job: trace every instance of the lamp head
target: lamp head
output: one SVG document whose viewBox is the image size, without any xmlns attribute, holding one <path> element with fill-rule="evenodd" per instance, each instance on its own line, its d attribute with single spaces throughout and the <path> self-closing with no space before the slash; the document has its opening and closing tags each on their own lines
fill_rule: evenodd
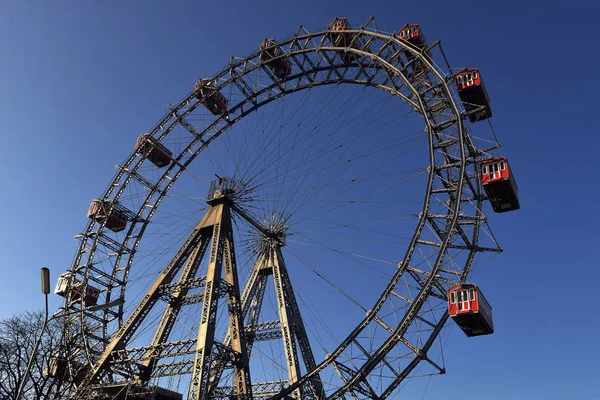
<svg viewBox="0 0 600 400">
<path fill-rule="evenodd" d="M 42 268 L 41 269 L 41 285 L 42 293 L 46 295 L 50 293 L 50 272 L 48 268 L 44 267 Z"/>
</svg>

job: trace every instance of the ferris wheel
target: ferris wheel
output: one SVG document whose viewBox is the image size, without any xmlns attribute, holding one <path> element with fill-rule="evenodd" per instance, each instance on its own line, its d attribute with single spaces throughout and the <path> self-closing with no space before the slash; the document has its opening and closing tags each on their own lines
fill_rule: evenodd
<svg viewBox="0 0 600 400">
<path fill-rule="evenodd" d="M 55 292 L 65 297 L 63 344 L 48 366 L 47 373 L 70 383 L 71 397 L 83 399 L 247 399 L 252 398 L 293 399 L 384 399 L 400 391 L 411 376 L 446 373 L 441 354 L 444 329 L 450 316 L 469 337 L 493 332 L 491 308 L 478 287 L 467 282 L 470 271 L 501 250 L 488 225 L 483 206 L 489 201 L 496 213 L 519 209 L 517 187 L 507 160 L 489 153 L 499 147 L 487 118 L 492 117 L 489 98 L 478 69 L 450 69 L 439 42 L 427 43 L 418 25 L 406 25 L 392 34 L 379 29 L 372 18 L 356 29 L 344 18 L 336 18 L 324 31 L 311 33 L 301 27 L 287 40 L 265 39 L 257 50 L 242 58 L 232 58 L 225 68 L 210 78 L 202 78 L 151 130 L 139 135 L 128 158 L 117 166 L 115 176 L 101 196 L 91 202 L 86 229 L 75 238 L 80 242 L 72 266 L 60 278 Z"/>
</svg>

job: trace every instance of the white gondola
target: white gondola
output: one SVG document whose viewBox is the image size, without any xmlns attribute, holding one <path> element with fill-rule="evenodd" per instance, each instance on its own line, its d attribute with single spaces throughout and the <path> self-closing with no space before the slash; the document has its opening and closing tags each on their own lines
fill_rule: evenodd
<svg viewBox="0 0 600 400">
<path fill-rule="evenodd" d="M 61 274 L 56 285 L 54 293 L 65 298 L 68 296 L 69 291 L 72 291 L 71 300 L 72 301 L 80 300 L 83 293 L 83 284 L 81 281 L 74 278 L 72 272 L 66 272 Z M 91 306 L 96 305 L 101 291 L 97 288 L 87 285 L 85 288 L 85 292 L 84 301 L 86 306 Z"/>
</svg>

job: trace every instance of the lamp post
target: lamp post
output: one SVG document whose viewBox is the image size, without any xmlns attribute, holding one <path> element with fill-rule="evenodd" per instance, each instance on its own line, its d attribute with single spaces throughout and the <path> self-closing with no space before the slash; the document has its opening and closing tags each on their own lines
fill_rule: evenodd
<svg viewBox="0 0 600 400">
<path fill-rule="evenodd" d="M 44 267 L 40 269 L 41 275 L 41 288 L 42 292 L 45 296 L 45 316 L 43 325 L 39 335 L 35 343 L 34 348 L 29 358 L 25 373 L 20 383 L 16 398 L 16 400 L 20 400 L 26 382 L 28 378 L 32 362 L 36 353 L 49 320 L 48 319 L 48 295 L 50 292 L 50 272 L 48 268 Z"/>
</svg>

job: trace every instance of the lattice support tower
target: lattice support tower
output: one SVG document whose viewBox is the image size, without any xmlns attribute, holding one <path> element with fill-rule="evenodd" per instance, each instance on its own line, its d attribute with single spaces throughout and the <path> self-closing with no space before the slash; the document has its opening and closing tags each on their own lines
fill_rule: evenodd
<svg viewBox="0 0 600 400">
<path fill-rule="evenodd" d="M 137 370 L 137 382 L 144 385 L 150 380 L 162 356 L 168 354 L 168 349 L 176 349 L 174 354 L 189 354 L 190 350 L 186 343 L 167 343 L 168 339 L 181 307 L 185 304 L 189 289 L 193 287 L 204 286 L 202 313 L 194 350 L 194 361 L 190 399 L 208 399 L 208 381 L 210 366 L 219 354 L 227 360 L 234 368 L 234 385 L 231 392 L 234 399 L 252 399 L 252 391 L 246 346 L 231 220 L 230 199 L 224 191 L 214 195 L 209 201 L 209 209 L 171 261 L 163 271 L 99 358 L 95 365 L 91 366 L 81 385 L 76 397 L 85 398 L 91 395 L 86 389 L 109 374 L 118 374 L 123 369 L 118 367 L 126 364 L 129 370 Z M 149 346 L 128 351 L 124 349 L 142 322 L 159 300 L 167 297 L 168 301 Z M 214 340 L 217 310 L 220 297 L 226 297 L 228 309 L 230 341 L 225 348 Z M 210 251 L 206 277 L 196 277 L 199 267 L 210 245 Z M 171 283 L 178 274 L 177 283 Z"/>
</svg>

